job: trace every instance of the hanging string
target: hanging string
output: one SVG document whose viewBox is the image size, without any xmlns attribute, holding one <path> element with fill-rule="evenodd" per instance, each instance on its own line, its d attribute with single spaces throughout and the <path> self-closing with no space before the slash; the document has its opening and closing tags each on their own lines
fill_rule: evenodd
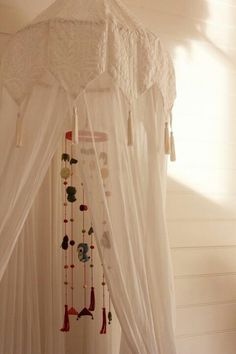
<svg viewBox="0 0 236 354">
<path fill-rule="evenodd" d="M 109 290 L 108 288 L 109 297 L 109 301 L 108 316 L 108 324 L 110 325 L 112 321 L 112 317 L 111 306 L 111 299 L 109 291 Z"/>
<path fill-rule="evenodd" d="M 75 266 L 74 261 L 74 247 L 75 243 L 74 238 L 74 202 L 76 201 L 75 194 L 68 194 L 67 198 L 71 203 L 70 214 L 71 234 L 71 238 L 70 242 L 71 250 L 70 258 L 71 262 L 70 266 L 71 284 L 71 307 L 68 311 L 69 315 L 78 315 L 78 311 L 74 308 L 74 270 Z M 73 156 L 73 147 L 71 143 L 71 153 L 70 166 L 71 176 L 70 180 L 71 184 L 71 188 L 67 189 L 67 193 L 71 190 L 76 193 L 76 190 L 74 186 L 74 166 L 77 162 L 77 161 Z"/>
<path fill-rule="evenodd" d="M 173 130 L 172 123 L 172 112 L 170 115 L 170 130 L 171 128 L 170 137 L 170 160 L 172 161 L 176 161 L 176 158 L 175 143 Z"/>
<path fill-rule="evenodd" d="M 74 106 L 73 109 L 73 131 L 72 135 L 73 141 L 74 144 L 78 144 L 79 140 L 78 139 L 78 134 L 79 132 L 78 127 L 79 121 L 78 114 L 78 110 L 76 106 Z"/>
<path fill-rule="evenodd" d="M 132 117 L 131 110 L 130 108 L 128 116 L 128 120 L 127 125 L 128 123 L 127 132 L 128 146 L 132 146 L 133 144 L 133 136 L 132 121 Z"/>
<path fill-rule="evenodd" d="M 100 332 L 100 334 L 106 334 L 106 327 L 107 323 L 106 316 L 106 312 L 105 295 L 105 288 L 106 282 L 105 284 L 105 279 L 104 270 L 103 272 L 102 289 L 103 304 L 102 311 L 102 326 Z M 103 268 L 103 263 L 102 266 Z"/>
<path fill-rule="evenodd" d="M 83 267 L 84 276 L 83 279 L 84 297 L 84 307 L 86 307 L 87 293 L 87 271 L 86 262 L 84 262 Z M 82 183 L 83 191 L 83 210 L 82 208 L 83 217 L 82 215 L 83 221 L 83 227 L 82 234 L 83 244 L 85 244 L 85 231 L 86 233 L 85 226 L 85 213 L 84 206 L 85 208 L 84 192 L 84 188 Z"/>
<path fill-rule="evenodd" d="M 78 319 L 83 316 L 90 316 L 93 320 L 93 316 L 92 314 L 87 307 L 87 264 L 85 264 L 89 261 L 90 257 L 87 253 L 88 253 L 89 249 L 88 245 L 85 241 L 85 232 L 86 234 L 85 225 L 85 213 L 88 209 L 87 204 L 86 206 L 85 201 L 84 186 L 82 182 L 81 184 L 83 191 L 82 190 L 83 199 L 83 204 L 80 205 L 80 210 L 82 213 L 82 241 L 83 242 L 78 245 L 78 252 L 79 260 L 84 263 L 83 264 L 83 281 L 84 301 L 84 307 L 80 312 L 77 319 Z"/>
<path fill-rule="evenodd" d="M 104 268 L 104 264 L 101 264 L 103 270 L 102 283 L 101 282 L 102 288 L 102 326 L 100 332 L 100 334 L 106 334 L 106 326 L 107 322 L 106 317 L 106 311 L 105 294 L 105 284 L 106 286 L 105 279 Z M 105 227 L 106 223 L 105 216 L 105 207 L 103 202 L 103 234 L 105 231 Z M 104 256 L 102 253 L 102 260 Z"/>
<path fill-rule="evenodd" d="M 95 309 L 95 298 L 94 279 L 94 259 L 93 254 L 95 246 L 94 245 L 94 232 L 92 224 L 88 232 L 88 234 L 90 237 L 90 256 L 91 254 L 90 261 L 90 278 L 91 284 L 90 301 L 89 311 L 94 311 Z"/>
<path fill-rule="evenodd" d="M 62 168 L 61 173 L 61 177 L 64 178 L 64 183 L 63 181 L 64 187 L 64 221 L 63 219 L 64 227 L 64 235 L 62 245 L 62 247 L 64 251 L 64 281 L 65 295 L 64 293 L 65 299 L 65 306 L 64 321 L 63 326 L 60 331 L 66 332 L 70 330 L 68 311 L 68 265 L 67 263 L 68 259 L 67 255 L 69 238 L 67 234 L 67 225 L 68 221 L 67 216 L 67 200 L 66 195 L 67 195 L 66 191 L 67 181 L 66 181 L 70 174 L 70 171 L 68 171 L 67 162 L 68 162 L 67 145 L 67 141 L 65 137 L 65 152 L 62 156 L 62 161 L 64 161 L 64 168 Z"/>
</svg>

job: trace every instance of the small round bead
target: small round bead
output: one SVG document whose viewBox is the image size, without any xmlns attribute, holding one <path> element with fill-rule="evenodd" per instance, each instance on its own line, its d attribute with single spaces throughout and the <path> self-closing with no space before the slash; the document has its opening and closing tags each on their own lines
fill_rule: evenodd
<svg viewBox="0 0 236 354">
<path fill-rule="evenodd" d="M 71 290 L 74 290 L 74 287 L 71 287 Z"/>
<path fill-rule="evenodd" d="M 65 264 L 64 269 L 68 269 L 68 265 L 66 265 Z"/>
<path fill-rule="evenodd" d="M 66 219 L 64 219 L 64 223 L 68 223 L 68 220 Z"/>
<path fill-rule="evenodd" d="M 88 206 L 83 204 L 81 204 L 80 207 L 80 211 L 87 211 L 88 210 Z"/>
<path fill-rule="evenodd" d="M 68 204 L 66 202 L 62 205 L 67 206 Z"/>
<path fill-rule="evenodd" d="M 101 285 L 104 286 L 107 284 L 104 282 L 103 281 Z"/>
<path fill-rule="evenodd" d="M 65 280 L 64 285 L 68 285 L 68 282 L 66 281 Z"/>
<path fill-rule="evenodd" d="M 85 285 L 84 283 L 83 288 L 86 289 L 87 287 L 86 283 Z"/>
<path fill-rule="evenodd" d="M 82 233 L 86 233 L 86 230 L 84 229 L 82 229 Z"/>
<path fill-rule="evenodd" d="M 92 264 L 90 264 L 90 267 L 93 268 L 95 266 Z"/>
<path fill-rule="evenodd" d="M 71 264 L 70 267 L 73 268 L 76 266 L 73 264 Z"/>
<path fill-rule="evenodd" d="M 69 183 L 65 181 L 64 180 L 63 184 L 66 185 Z"/>
<path fill-rule="evenodd" d="M 70 222 L 74 222 L 74 219 L 72 218 L 71 217 Z"/>
<path fill-rule="evenodd" d="M 75 245 L 75 241 L 73 240 L 71 240 L 70 243 L 71 246 L 74 246 Z"/>
<path fill-rule="evenodd" d="M 91 244 L 90 249 L 94 249 L 95 247 L 96 246 L 92 245 Z"/>
</svg>

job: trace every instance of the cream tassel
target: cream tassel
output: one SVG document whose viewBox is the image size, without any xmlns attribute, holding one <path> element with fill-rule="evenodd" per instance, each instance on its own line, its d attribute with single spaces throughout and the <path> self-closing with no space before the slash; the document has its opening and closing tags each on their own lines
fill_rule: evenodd
<svg viewBox="0 0 236 354">
<path fill-rule="evenodd" d="M 170 141 L 170 161 L 176 161 L 176 155 L 175 146 L 174 135 L 172 131 L 171 130 Z"/>
<path fill-rule="evenodd" d="M 76 106 L 74 106 L 73 109 L 73 130 L 72 134 L 73 142 L 74 144 L 78 144 L 79 140 L 78 137 L 79 133 L 78 128 L 78 111 Z"/>
<path fill-rule="evenodd" d="M 22 147 L 23 143 L 22 142 L 23 138 L 22 140 L 22 129 L 23 117 L 20 111 L 19 111 L 17 115 L 16 128 L 16 146 L 18 147 Z"/>
<path fill-rule="evenodd" d="M 128 122 L 128 132 L 127 130 L 128 138 L 128 146 L 132 146 L 133 144 L 133 135 L 132 126 L 132 122 L 131 111 L 129 111 Z"/>
<path fill-rule="evenodd" d="M 164 140 L 165 146 L 165 154 L 169 154 L 168 155 L 170 154 L 170 140 L 169 125 L 167 121 L 165 124 L 165 142 Z"/>
</svg>

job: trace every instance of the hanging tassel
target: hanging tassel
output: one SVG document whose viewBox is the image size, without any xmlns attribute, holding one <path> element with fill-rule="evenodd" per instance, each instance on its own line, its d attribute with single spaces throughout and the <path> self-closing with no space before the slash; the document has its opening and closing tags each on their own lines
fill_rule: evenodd
<svg viewBox="0 0 236 354">
<path fill-rule="evenodd" d="M 95 309 L 95 294 L 94 287 L 91 287 L 90 300 L 90 304 L 89 309 L 90 311 L 94 311 Z"/>
<path fill-rule="evenodd" d="M 167 121 L 165 124 L 165 143 L 164 141 L 165 145 L 165 154 L 168 154 L 169 156 L 170 152 L 170 140 L 169 125 Z"/>
<path fill-rule="evenodd" d="M 22 129 L 23 117 L 21 113 L 19 111 L 17 115 L 16 130 L 16 145 L 17 147 L 21 147 L 22 145 Z"/>
<path fill-rule="evenodd" d="M 72 134 L 73 138 L 73 142 L 74 144 L 78 144 L 79 140 L 78 142 L 78 132 L 79 134 L 78 129 L 78 111 L 76 106 L 74 106 L 73 109 L 74 110 L 73 115 L 73 132 Z"/>
<path fill-rule="evenodd" d="M 171 132 L 170 139 L 170 160 L 172 161 L 176 161 L 176 157 L 175 146 L 174 136 L 173 132 Z"/>
<path fill-rule="evenodd" d="M 107 323 L 106 318 L 106 309 L 107 308 L 103 307 L 103 318 L 102 327 L 100 331 L 100 334 L 106 334 L 106 321 Z"/>
<path fill-rule="evenodd" d="M 60 330 L 64 332 L 68 332 L 70 329 L 69 319 L 68 310 L 68 305 L 65 305 L 65 309 L 64 320 L 63 326 Z"/>
<path fill-rule="evenodd" d="M 110 325 L 112 321 L 112 314 L 110 310 L 108 313 L 108 324 Z"/>
<path fill-rule="evenodd" d="M 127 133 L 128 137 L 127 135 L 128 139 L 128 146 L 132 146 L 133 144 L 133 137 L 132 126 L 132 122 L 131 111 L 129 111 L 128 122 L 128 129 Z"/>
</svg>

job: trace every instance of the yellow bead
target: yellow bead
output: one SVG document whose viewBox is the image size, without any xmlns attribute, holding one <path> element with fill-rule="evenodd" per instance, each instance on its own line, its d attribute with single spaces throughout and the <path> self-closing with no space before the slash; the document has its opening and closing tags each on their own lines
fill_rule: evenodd
<svg viewBox="0 0 236 354">
<path fill-rule="evenodd" d="M 67 179 L 69 176 L 70 178 L 71 173 L 69 168 L 65 167 L 63 169 L 62 167 L 60 174 L 62 178 Z"/>
</svg>

